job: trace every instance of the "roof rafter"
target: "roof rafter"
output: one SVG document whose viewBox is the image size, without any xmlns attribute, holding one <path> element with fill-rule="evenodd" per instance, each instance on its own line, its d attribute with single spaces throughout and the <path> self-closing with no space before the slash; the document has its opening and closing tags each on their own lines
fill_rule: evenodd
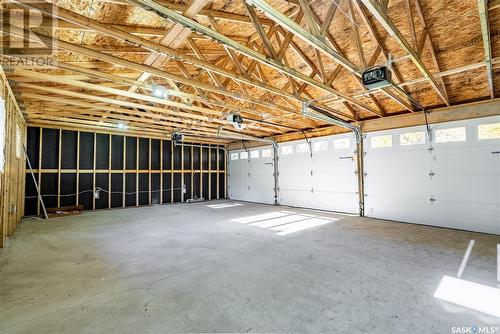
<svg viewBox="0 0 500 334">
<path fill-rule="evenodd" d="M 408 52 L 413 62 L 424 76 L 429 79 L 431 85 L 442 100 L 448 105 L 450 105 L 449 99 L 446 96 L 442 91 L 439 85 L 435 80 L 419 56 L 392 21 L 388 16 L 385 9 L 377 2 L 373 0 L 361 0 L 365 6 L 384 28 L 398 43 L 406 52 Z"/>
<path fill-rule="evenodd" d="M 488 85 L 490 98 L 494 99 L 494 85 L 493 81 L 492 58 L 492 54 L 490 36 L 490 32 L 488 10 L 488 0 L 477 0 L 480 20 L 482 39 L 483 39 L 484 59 L 486 64 L 486 68 L 488 81 Z"/>
<path fill-rule="evenodd" d="M 229 47 L 236 51 L 256 60 L 280 72 L 291 75 L 293 77 L 325 91 L 338 96 L 344 100 L 353 104 L 367 111 L 373 112 L 368 106 L 329 86 L 315 80 L 300 72 L 269 58 L 264 55 L 238 43 L 215 31 L 169 9 L 151 0 L 127 0 L 130 2 L 141 6 L 145 9 L 151 10 L 163 17 L 168 18 L 175 22 L 189 27 L 199 33 L 210 37 L 216 40 L 220 43 Z"/>
</svg>

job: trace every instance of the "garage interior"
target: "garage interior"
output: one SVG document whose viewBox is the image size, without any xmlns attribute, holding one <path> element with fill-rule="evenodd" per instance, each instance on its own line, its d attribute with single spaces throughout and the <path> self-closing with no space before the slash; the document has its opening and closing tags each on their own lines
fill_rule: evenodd
<svg viewBox="0 0 500 334">
<path fill-rule="evenodd" d="M 500 333 L 500 98 L 500 0 L 124 0 L 2 1 L 0 96 L 0 333 L 414 333 Z"/>
</svg>

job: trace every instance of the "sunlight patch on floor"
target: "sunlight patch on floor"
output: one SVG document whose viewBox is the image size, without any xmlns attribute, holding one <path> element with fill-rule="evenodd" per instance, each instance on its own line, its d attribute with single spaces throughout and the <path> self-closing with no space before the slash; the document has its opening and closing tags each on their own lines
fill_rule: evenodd
<svg viewBox="0 0 500 334">
<path fill-rule="evenodd" d="M 232 221 L 237 223 L 244 224 L 274 231 L 276 231 L 278 235 L 282 236 L 331 223 L 340 219 L 341 218 L 322 217 L 312 214 L 298 213 L 291 211 L 281 211 L 279 212 L 272 212 L 263 214 L 255 215 L 233 219 Z"/>
<path fill-rule="evenodd" d="M 454 277 L 446 275 L 444 275 L 437 289 L 434 294 L 434 297 L 445 301 L 471 309 L 500 318 L 500 289 Z"/>
<path fill-rule="evenodd" d="M 244 204 L 238 203 L 226 203 L 222 204 L 217 204 L 207 205 L 207 207 L 214 209 L 219 209 L 233 207 L 241 206 Z"/>
</svg>

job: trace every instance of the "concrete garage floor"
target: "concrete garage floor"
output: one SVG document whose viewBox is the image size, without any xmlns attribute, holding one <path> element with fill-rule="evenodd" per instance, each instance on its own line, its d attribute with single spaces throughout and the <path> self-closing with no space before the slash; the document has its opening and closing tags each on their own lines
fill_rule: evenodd
<svg viewBox="0 0 500 334">
<path fill-rule="evenodd" d="M 203 203 L 170 205 L 89 212 L 76 216 L 51 219 L 48 223 L 26 218 L 0 255 L 0 333 L 172 333 L 201 332 L 402 333 L 451 333 L 456 326 L 500 326 L 500 319 L 434 299 L 433 294 L 444 274 L 455 276 L 470 238 L 477 241 L 462 278 L 496 287 L 496 246 L 500 238 L 495 236 L 399 223 L 307 210 L 228 201 L 213 201 Z"/>
</svg>

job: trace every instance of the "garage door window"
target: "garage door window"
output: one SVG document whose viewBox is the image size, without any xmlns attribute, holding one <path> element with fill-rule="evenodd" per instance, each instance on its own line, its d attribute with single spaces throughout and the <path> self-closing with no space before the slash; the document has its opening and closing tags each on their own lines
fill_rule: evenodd
<svg viewBox="0 0 500 334">
<path fill-rule="evenodd" d="M 240 152 L 240 159 L 248 159 L 248 152 L 244 151 L 246 152 Z"/>
<path fill-rule="evenodd" d="M 458 128 L 438 129 L 435 133 L 436 143 L 456 142 L 465 141 L 466 139 L 466 128 L 464 127 L 456 127 Z"/>
<path fill-rule="evenodd" d="M 250 156 L 252 159 L 259 158 L 259 151 L 257 150 L 252 151 L 250 152 Z"/>
<path fill-rule="evenodd" d="M 238 153 L 231 153 L 230 157 L 232 161 L 233 160 L 238 160 Z"/>
<path fill-rule="evenodd" d="M 334 150 L 349 149 L 350 147 L 350 139 L 348 138 L 339 138 L 334 140 L 333 142 Z"/>
<path fill-rule="evenodd" d="M 371 147 L 374 148 L 392 147 L 392 135 L 382 135 L 380 136 L 375 136 L 371 138 Z"/>
<path fill-rule="evenodd" d="M 288 155 L 293 154 L 293 146 L 291 145 L 286 145 L 281 147 L 281 151 L 282 155 Z"/>
<path fill-rule="evenodd" d="M 262 152 L 262 157 L 265 158 L 271 157 L 271 149 L 263 149 Z"/>
<path fill-rule="evenodd" d="M 326 141 L 318 141 L 313 143 L 313 150 L 317 152 L 318 151 L 324 151 L 328 150 L 328 142 Z"/>
<path fill-rule="evenodd" d="M 299 153 L 305 153 L 309 151 L 308 144 L 306 143 L 301 143 L 296 145 L 296 152 Z"/>
<path fill-rule="evenodd" d="M 424 132 L 411 132 L 407 133 L 404 133 L 400 135 L 400 144 L 404 146 L 413 145 L 425 144 L 426 143 L 425 134 Z"/>
<path fill-rule="evenodd" d="M 483 124 L 482 124 L 478 126 L 478 139 L 482 140 L 485 139 L 496 139 L 500 138 L 500 122 L 497 123 Z"/>
</svg>

